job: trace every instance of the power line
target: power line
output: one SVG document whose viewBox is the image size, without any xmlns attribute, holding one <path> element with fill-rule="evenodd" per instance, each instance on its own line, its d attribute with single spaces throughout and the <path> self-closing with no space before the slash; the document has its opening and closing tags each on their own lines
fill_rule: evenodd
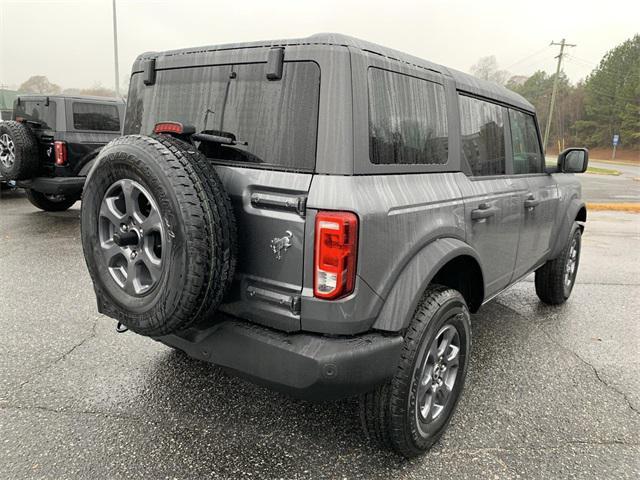
<svg viewBox="0 0 640 480">
<path fill-rule="evenodd" d="M 600 63 L 598 62 L 594 62 L 590 60 L 585 59 L 580 57 L 574 56 L 576 55 L 571 54 L 570 57 L 576 60 L 578 60 L 591 65 L 596 66 Z"/>
<path fill-rule="evenodd" d="M 535 52 L 505 67 L 505 69 L 508 69 L 529 59 L 538 55 L 548 49 L 551 46 L 547 46 L 542 49 Z"/>
</svg>

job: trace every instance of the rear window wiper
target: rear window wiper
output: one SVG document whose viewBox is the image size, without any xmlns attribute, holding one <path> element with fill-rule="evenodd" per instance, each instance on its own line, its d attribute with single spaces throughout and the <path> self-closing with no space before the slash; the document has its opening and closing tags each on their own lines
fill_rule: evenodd
<svg viewBox="0 0 640 480">
<path fill-rule="evenodd" d="M 216 143 L 224 145 L 242 145 L 247 146 L 249 142 L 237 140 L 234 134 L 230 132 L 223 131 L 217 130 L 205 130 L 201 132 L 193 134 L 191 137 L 193 140 Z"/>
<path fill-rule="evenodd" d="M 199 133 L 195 133 L 195 126 L 173 121 L 165 121 L 156 123 L 153 132 L 157 134 L 167 134 L 191 143 L 195 146 L 196 141 L 201 142 L 197 148 L 208 157 L 235 162 L 265 163 L 260 157 L 235 146 L 248 146 L 248 142 L 237 140 L 235 134 L 226 131 L 218 130 L 204 130 Z"/>
</svg>

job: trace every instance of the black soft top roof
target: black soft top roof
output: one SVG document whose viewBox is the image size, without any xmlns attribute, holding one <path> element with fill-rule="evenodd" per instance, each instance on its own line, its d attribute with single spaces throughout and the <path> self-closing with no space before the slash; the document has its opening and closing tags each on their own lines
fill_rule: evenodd
<svg viewBox="0 0 640 480">
<path fill-rule="evenodd" d="M 438 72 L 451 77 L 459 90 L 496 100 L 531 112 L 535 111 L 533 105 L 520 95 L 500 85 L 474 77 L 465 73 L 392 49 L 380 45 L 342 34 L 330 33 L 319 33 L 305 38 L 272 40 L 226 44 L 173 50 L 161 52 L 149 52 L 141 54 L 135 61 L 134 70 L 139 62 L 145 59 L 183 55 L 195 55 L 214 51 L 281 46 L 321 45 L 342 46 L 355 48 L 382 56 L 417 67 Z"/>
</svg>

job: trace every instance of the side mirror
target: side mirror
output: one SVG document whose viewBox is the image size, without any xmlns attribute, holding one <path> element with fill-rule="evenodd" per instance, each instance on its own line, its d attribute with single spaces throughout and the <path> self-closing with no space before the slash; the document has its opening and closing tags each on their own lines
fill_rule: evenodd
<svg viewBox="0 0 640 480">
<path fill-rule="evenodd" d="M 564 173 L 583 173 L 587 170 L 589 153 L 587 148 L 575 148 L 568 148 L 561 152 L 558 157 L 558 171 Z"/>
</svg>

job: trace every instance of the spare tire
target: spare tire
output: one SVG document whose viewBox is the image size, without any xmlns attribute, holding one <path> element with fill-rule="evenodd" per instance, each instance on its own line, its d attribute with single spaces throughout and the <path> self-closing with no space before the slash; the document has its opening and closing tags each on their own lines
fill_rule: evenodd
<svg viewBox="0 0 640 480">
<path fill-rule="evenodd" d="M 32 178 L 37 172 L 38 166 L 38 151 L 37 140 L 34 134 L 29 127 L 24 124 L 14 121 L 2 121 L 0 124 L 0 176 L 4 177 L 4 180 L 24 180 Z"/>
<path fill-rule="evenodd" d="M 183 330 L 208 318 L 218 307 L 232 280 L 236 262 L 236 226 L 230 201 L 211 163 L 200 153 L 188 144 L 167 136 L 129 135 L 114 140 L 102 149 L 85 185 L 82 198 L 81 229 L 85 260 L 94 285 L 99 311 L 117 320 L 133 331 L 147 336 L 160 336 Z"/>
</svg>

